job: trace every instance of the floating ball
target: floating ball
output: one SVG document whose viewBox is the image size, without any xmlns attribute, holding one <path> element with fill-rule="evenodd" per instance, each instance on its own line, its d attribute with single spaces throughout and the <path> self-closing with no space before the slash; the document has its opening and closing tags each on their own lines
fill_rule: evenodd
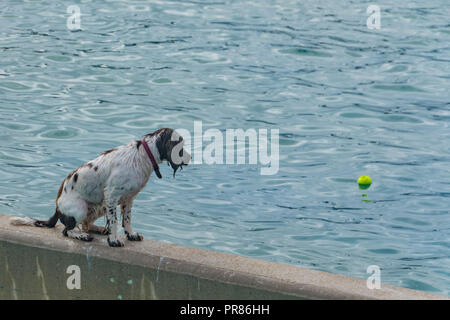
<svg viewBox="0 0 450 320">
<path fill-rule="evenodd" d="M 360 189 L 368 189 L 370 186 L 372 182 L 371 178 L 368 176 L 362 176 L 358 178 L 357 182 L 359 186 Z"/>
</svg>

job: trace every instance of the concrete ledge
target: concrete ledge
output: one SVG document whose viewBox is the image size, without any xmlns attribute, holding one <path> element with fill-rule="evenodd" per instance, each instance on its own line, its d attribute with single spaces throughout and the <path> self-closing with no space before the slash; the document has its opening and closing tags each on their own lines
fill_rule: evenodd
<svg viewBox="0 0 450 320">
<path fill-rule="evenodd" d="M 291 266 L 222 253 L 147 240 L 140 242 L 127 241 L 124 248 L 111 248 L 107 245 L 105 236 L 96 236 L 93 242 L 88 243 L 65 238 L 61 233 L 62 227 L 59 223 L 55 229 L 11 226 L 9 222 L 10 216 L 0 215 L 0 299 L 213 299 L 449 299 L 443 296 L 382 284 L 381 289 L 375 290 L 368 289 L 364 280 Z M 66 285 L 67 278 L 71 275 L 65 272 L 70 265 L 78 265 L 81 270 L 81 290 L 69 290 Z"/>
</svg>

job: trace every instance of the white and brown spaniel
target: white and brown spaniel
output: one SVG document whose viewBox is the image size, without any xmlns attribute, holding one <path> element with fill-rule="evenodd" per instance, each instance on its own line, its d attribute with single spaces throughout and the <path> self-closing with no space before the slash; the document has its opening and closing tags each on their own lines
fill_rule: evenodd
<svg viewBox="0 0 450 320">
<path fill-rule="evenodd" d="M 174 129 L 164 128 L 144 136 L 142 140 L 133 141 L 128 144 L 103 152 L 96 158 L 77 168 L 64 179 L 58 191 L 55 214 L 48 221 L 29 218 L 12 217 L 11 223 L 17 225 L 32 225 L 40 227 L 54 227 L 59 219 L 65 226 L 63 234 L 69 237 L 89 242 L 93 239 L 88 232 L 92 232 L 108 235 L 108 244 L 113 247 L 120 247 L 125 244 L 117 238 L 117 220 L 116 207 L 120 205 L 122 217 L 122 225 L 128 240 L 133 241 L 141 241 L 143 237 L 131 229 L 131 210 L 134 198 L 145 186 L 154 170 L 158 178 L 162 178 L 158 165 L 166 160 L 173 169 L 174 177 L 178 168 L 188 164 L 191 159 L 190 154 L 183 148 L 184 140 Z M 106 227 L 101 227 L 94 225 L 95 221 L 106 214 Z M 81 231 L 74 230 L 80 223 L 82 226 Z"/>
</svg>

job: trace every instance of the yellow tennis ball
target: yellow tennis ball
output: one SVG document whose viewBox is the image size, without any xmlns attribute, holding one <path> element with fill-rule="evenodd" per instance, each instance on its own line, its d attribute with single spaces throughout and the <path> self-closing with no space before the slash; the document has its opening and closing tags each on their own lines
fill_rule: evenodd
<svg viewBox="0 0 450 320">
<path fill-rule="evenodd" d="M 362 176 L 358 178 L 357 182 L 361 190 L 362 189 L 368 189 L 370 186 L 372 182 L 371 178 L 368 176 Z"/>
</svg>

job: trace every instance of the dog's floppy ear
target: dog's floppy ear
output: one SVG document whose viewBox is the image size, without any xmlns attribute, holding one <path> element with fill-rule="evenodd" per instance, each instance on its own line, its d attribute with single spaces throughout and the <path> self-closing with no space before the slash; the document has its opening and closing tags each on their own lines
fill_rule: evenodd
<svg viewBox="0 0 450 320">
<path fill-rule="evenodd" d="M 181 165 L 182 164 L 175 163 L 172 158 L 172 151 L 175 146 L 183 140 L 181 136 L 177 135 L 173 137 L 173 135 L 175 132 L 173 129 L 167 128 L 160 129 L 160 131 L 156 143 L 157 148 L 160 155 L 160 161 L 166 160 L 171 167 L 174 171 L 173 176 L 175 177 L 176 172 Z M 179 138 L 176 140 L 172 140 L 172 138 Z"/>
<path fill-rule="evenodd" d="M 156 141 L 156 145 L 160 156 L 160 160 L 162 161 L 167 160 L 167 162 L 170 158 L 171 147 L 170 143 L 171 137 L 173 130 L 168 128 L 164 128 L 159 130 L 159 134 Z"/>
</svg>

